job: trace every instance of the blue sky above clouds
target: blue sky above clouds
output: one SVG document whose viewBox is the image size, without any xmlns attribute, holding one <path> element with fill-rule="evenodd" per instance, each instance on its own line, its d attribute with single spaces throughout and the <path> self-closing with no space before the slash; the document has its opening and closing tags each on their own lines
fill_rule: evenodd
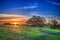
<svg viewBox="0 0 60 40">
<path fill-rule="evenodd" d="M 46 17 L 57 17 L 55 16 L 60 17 L 60 0 L 0 0 L 0 7 L 1 5 L 0 10 L 0 14 L 11 14 L 22 15 L 29 16 L 34 15 L 38 15 Z M 46 16 L 47 15 L 49 16 Z"/>
</svg>

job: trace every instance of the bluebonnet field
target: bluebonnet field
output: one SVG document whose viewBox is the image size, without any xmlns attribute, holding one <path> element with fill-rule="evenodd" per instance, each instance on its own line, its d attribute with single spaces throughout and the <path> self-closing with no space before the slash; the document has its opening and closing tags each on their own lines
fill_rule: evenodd
<svg viewBox="0 0 60 40">
<path fill-rule="evenodd" d="M 0 40 L 60 40 L 60 30 L 58 29 L 53 29 L 46 27 L 31 27 L 27 26 L 20 28 L 13 28 L 5 26 L 2 26 L 1 24 L 0 29 Z"/>
<path fill-rule="evenodd" d="M 0 7 L 1 5 L 0 10 L 0 24 L 2 20 L 4 25 L 1 25 L 0 26 L 0 40 L 60 40 L 60 27 L 59 29 L 60 25 L 60 23 L 58 26 L 57 20 L 60 20 L 60 0 L 0 0 Z M 13 22 L 17 21 L 21 21 L 21 19 L 24 19 L 22 23 L 26 20 L 28 19 L 30 20 L 28 20 L 27 25 L 31 25 L 29 26 L 25 26 L 21 28 L 12 28 L 12 26 L 11 27 L 7 26 L 4 26 L 7 24 L 8 25 L 12 25 L 9 23 L 13 23 L 11 24 L 16 25 L 14 24 L 18 25 L 20 24 L 17 24 L 21 22 L 15 23 L 9 21 L 15 21 Z M 46 23 L 46 19 L 48 21 L 49 20 L 48 25 L 49 26 L 43 27 Z M 50 21 L 52 21 L 52 26 L 49 19 L 55 19 Z M 30 19 L 29 19 L 31 16 L 34 16 Z M 8 23 L 6 22 L 5 24 L 5 21 L 8 21 Z M 53 28 L 57 28 L 58 29 L 53 29 Z M 51 26 L 51 28 L 48 27 Z"/>
</svg>

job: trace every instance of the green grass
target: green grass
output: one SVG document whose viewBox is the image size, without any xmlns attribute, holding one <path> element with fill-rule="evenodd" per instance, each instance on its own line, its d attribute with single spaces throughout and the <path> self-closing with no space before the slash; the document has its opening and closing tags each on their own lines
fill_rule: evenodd
<svg viewBox="0 0 60 40">
<path fill-rule="evenodd" d="M 26 27 L 15 29 L 4 26 L 0 26 L 0 40 L 59 40 L 60 38 L 60 30 L 56 29 L 53 29 L 45 27 Z"/>
</svg>

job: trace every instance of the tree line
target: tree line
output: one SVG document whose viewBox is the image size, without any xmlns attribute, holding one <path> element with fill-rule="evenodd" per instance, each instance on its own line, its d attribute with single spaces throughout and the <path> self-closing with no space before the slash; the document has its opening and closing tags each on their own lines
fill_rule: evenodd
<svg viewBox="0 0 60 40">
<path fill-rule="evenodd" d="M 51 27 L 51 28 L 55 28 L 60 27 L 60 23 L 59 25 L 58 22 L 54 19 L 55 20 L 51 20 L 51 22 L 47 24 L 46 23 L 46 19 L 44 17 L 36 16 L 32 16 L 32 17 L 28 19 L 26 23 L 27 23 L 28 26 L 39 27 L 45 27 L 43 26 L 47 25 Z M 50 25 L 48 25 L 48 24 L 49 24 Z"/>
</svg>

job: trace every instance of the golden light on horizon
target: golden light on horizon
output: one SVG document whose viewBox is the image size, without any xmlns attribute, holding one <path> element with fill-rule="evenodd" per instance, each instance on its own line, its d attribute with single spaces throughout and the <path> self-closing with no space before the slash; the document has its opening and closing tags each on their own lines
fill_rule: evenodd
<svg viewBox="0 0 60 40">
<path fill-rule="evenodd" d="M 15 22 L 13 23 L 16 25 L 19 23 Z"/>
<path fill-rule="evenodd" d="M 11 22 L 11 26 L 10 27 L 14 29 L 21 27 L 18 25 L 20 25 L 17 21 L 15 22 Z"/>
<path fill-rule="evenodd" d="M 18 16 L 14 15 L 9 15 L 9 17 L 6 13 L 7 16 L 5 18 L 5 14 L 2 14 L 2 16 L 0 16 L 0 24 L 9 23 L 13 25 L 20 25 L 25 24 L 28 19 L 28 17 L 23 15 L 16 15 Z M 3 16 L 4 16 L 4 17 L 3 18 Z"/>
</svg>

